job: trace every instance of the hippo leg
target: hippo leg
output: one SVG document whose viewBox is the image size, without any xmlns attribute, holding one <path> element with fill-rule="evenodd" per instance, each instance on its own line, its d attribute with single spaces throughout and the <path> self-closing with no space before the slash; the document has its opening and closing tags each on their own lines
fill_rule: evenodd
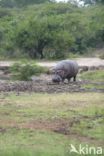
<svg viewBox="0 0 104 156">
<path fill-rule="evenodd" d="M 64 83 L 65 79 L 66 78 L 62 78 L 62 83 Z"/>
<path fill-rule="evenodd" d="M 73 79 L 73 81 L 76 81 L 76 76 L 74 76 Z"/>
<path fill-rule="evenodd" d="M 72 78 L 67 78 L 68 82 L 69 83 L 71 79 Z"/>
</svg>

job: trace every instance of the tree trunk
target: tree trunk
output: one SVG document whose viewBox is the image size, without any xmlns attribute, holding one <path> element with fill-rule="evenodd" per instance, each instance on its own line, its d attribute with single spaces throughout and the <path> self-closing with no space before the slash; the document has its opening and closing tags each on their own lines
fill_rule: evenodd
<svg viewBox="0 0 104 156">
<path fill-rule="evenodd" d="M 43 59 L 44 57 L 43 53 L 43 49 L 41 49 L 39 53 L 40 53 L 40 58 Z"/>
<path fill-rule="evenodd" d="M 44 57 L 43 52 L 43 47 L 41 46 L 40 45 L 37 49 L 38 54 L 39 54 L 41 59 L 45 58 Z"/>
<path fill-rule="evenodd" d="M 31 49 L 29 54 L 32 59 L 33 59 L 37 58 L 36 50 L 35 49 Z"/>
</svg>

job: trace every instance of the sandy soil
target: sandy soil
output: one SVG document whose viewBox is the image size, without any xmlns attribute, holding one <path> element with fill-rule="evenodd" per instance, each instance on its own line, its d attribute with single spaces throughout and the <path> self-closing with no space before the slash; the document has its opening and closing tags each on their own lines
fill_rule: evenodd
<svg viewBox="0 0 104 156">
<path fill-rule="evenodd" d="M 90 66 L 88 67 L 93 66 L 104 66 L 104 60 L 102 60 L 98 58 L 77 58 L 76 61 L 78 62 L 79 66 Z M 39 62 L 38 64 L 42 66 L 52 67 L 56 65 L 57 62 Z"/>
<path fill-rule="evenodd" d="M 79 66 L 90 66 L 88 67 L 93 66 L 104 66 L 104 60 L 102 60 L 99 58 L 77 58 L 76 61 L 78 62 Z M 51 62 L 47 61 L 41 61 L 37 63 L 42 66 L 51 67 L 55 66 L 58 61 L 49 61 Z M 15 61 L 0 61 L 0 66 L 11 66 L 14 62 Z"/>
</svg>

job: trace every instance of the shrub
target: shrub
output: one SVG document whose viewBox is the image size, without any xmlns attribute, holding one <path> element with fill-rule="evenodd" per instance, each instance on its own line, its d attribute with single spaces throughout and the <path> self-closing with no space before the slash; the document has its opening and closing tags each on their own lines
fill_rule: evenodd
<svg viewBox="0 0 104 156">
<path fill-rule="evenodd" d="M 104 53 L 102 53 L 99 57 L 100 59 L 104 59 Z"/>
<path fill-rule="evenodd" d="M 19 80 L 27 80 L 25 81 L 31 80 L 31 76 L 34 75 L 40 75 L 42 73 L 46 72 L 46 69 L 43 67 L 39 66 L 35 64 L 23 63 L 25 64 L 21 63 L 17 63 L 13 64 L 10 70 L 12 72 L 13 76 L 14 79 Z"/>
</svg>

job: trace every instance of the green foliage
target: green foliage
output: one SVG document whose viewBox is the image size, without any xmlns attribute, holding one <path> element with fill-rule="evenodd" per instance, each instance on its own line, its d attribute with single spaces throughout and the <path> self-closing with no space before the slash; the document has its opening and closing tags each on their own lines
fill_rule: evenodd
<svg viewBox="0 0 104 156">
<path fill-rule="evenodd" d="M 28 55 L 32 58 L 38 58 L 36 57 L 42 58 L 46 56 L 45 53 L 47 53 L 47 50 L 51 49 L 55 52 L 52 57 L 58 58 L 60 57 L 61 59 L 64 55 L 65 56 L 68 46 L 72 45 L 73 39 L 69 33 L 61 28 L 60 21 L 61 23 L 61 19 L 60 15 L 59 17 L 52 16 L 50 17 L 42 17 L 40 21 L 39 18 L 35 18 L 35 20 L 33 16 L 26 24 L 27 25 L 23 24 L 25 25 L 21 27 L 21 24 L 19 30 L 17 33 L 16 40 L 16 44 L 19 48 L 23 50 L 24 53 L 28 53 Z M 44 50 L 44 55 L 43 53 Z"/>
<path fill-rule="evenodd" d="M 21 7 L 34 4 L 38 4 L 42 3 L 51 2 L 51 0 L 0 0 L 0 6 L 5 7 L 13 8 L 14 7 Z"/>
<path fill-rule="evenodd" d="M 104 44 L 104 6 L 98 5 L 83 8 L 79 8 L 76 6 L 69 3 L 46 3 L 37 5 L 29 6 L 25 8 L 18 8 L 12 9 L 0 8 L 0 55 L 7 57 L 28 57 L 33 58 L 61 59 L 65 58 L 69 56 L 70 52 L 74 54 L 82 54 L 86 53 L 87 49 L 91 48 L 102 47 Z"/>
<path fill-rule="evenodd" d="M 104 0 L 80 0 L 82 3 L 82 1 L 86 4 L 84 5 L 89 4 L 97 4 L 95 3 L 101 4 L 99 3 L 104 4 Z"/>
<path fill-rule="evenodd" d="M 5 9 L 0 7 L 0 18 L 2 18 L 6 16 L 11 16 L 11 12 L 10 9 Z"/>
<path fill-rule="evenodd" d="M 101 58 L 99 59 L 104 59 L 104 53 L 103 53 L 99 56 Z"/>
<path fill-rule="evenodd" d="M 21 80 L 26 80 L 26 81 L 30 80 L 32 75 L 39 75 L 44 72 L 45 72 L 45 69 L 44 68 L 39 66 L 35 64 L 23 63 L 25 64 L 21 63 L 16 63 L 12 65 L 10 69 L 11 73 L 12 72 L 14 79 Z"/>
<path fill-rule="evenodd" d="M 79 58 L 81 56 L 77 53 L 69 53 L 68 58 L 71 59 Z"/>
</svg>

